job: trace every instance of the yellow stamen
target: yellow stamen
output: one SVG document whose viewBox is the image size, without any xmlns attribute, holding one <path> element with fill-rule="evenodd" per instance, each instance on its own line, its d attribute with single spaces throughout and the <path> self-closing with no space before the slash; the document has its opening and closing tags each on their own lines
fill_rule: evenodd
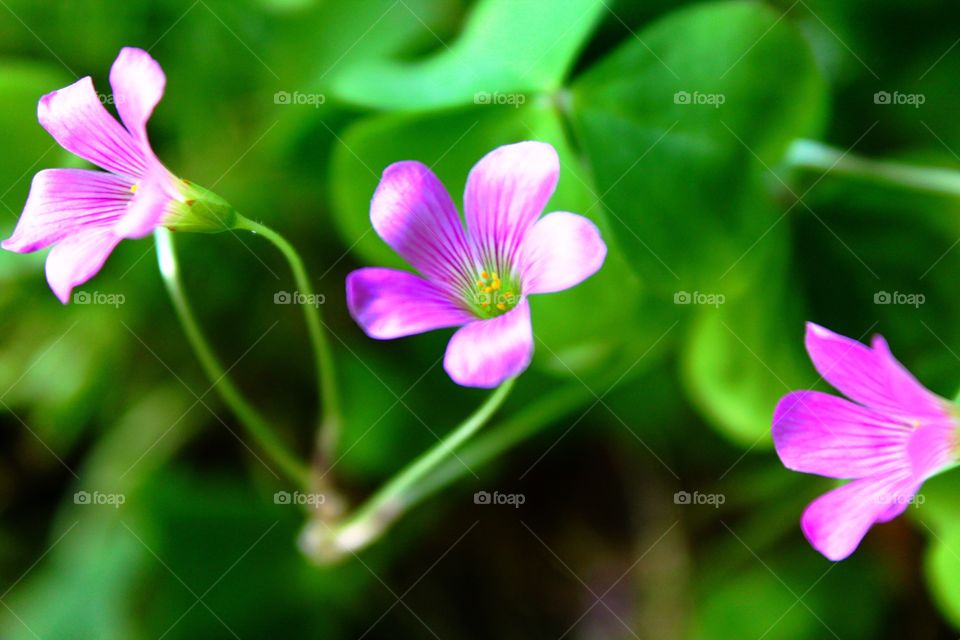
<svg viewBox="0 0 960 640">
<path fill-rule="evenodd" d="M 498 309 L 503 310 L 507 309 L 506 308 L 506 305 L 503 303 L 499 303 L 496 305 Z"/>
<path fill-rule="evenodd" d="M 139 185 L 137 184 L 135 184 L 130 187 L 130 191 L 135 194 L 137 192 Z"/>
<path fill-rule="evenodd" d="M 484 280 L 486 280 L 490 277 L 487 271 L 483 271 L 481 274 L 481 278 Z"/>
<path fill-rule="evenodd" d="M 490 288 L 493 290 L 499 290 L 501 287 L 501 282 L 500 280 L 496 280 L 491 284 Z"/>
</svg>

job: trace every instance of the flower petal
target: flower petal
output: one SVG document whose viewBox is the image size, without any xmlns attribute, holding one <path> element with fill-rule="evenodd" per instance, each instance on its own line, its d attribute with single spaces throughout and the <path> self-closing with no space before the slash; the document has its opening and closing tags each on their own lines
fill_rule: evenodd
<svg viewBox="0 0 960 640">
<path fill-rule="evenodd" d="M 855 550 L 873 523 L 889 520 L 903 512 L 918 488 L 917 482 L 909 476 L 882 476 L 878 478 L 865 478 L 853 481 L 818 498 L 807 507 L 801 521 L 802 530 L 812 546 L 829 559 L 835 561 L 844 559 Z"/>
<path fill-rule="evenodd" d="M 529 303 L 524 298 L 515 308 L 503 315 L 492 319 L 475 321 L 459 329 L 450 340 L 445 355 L 444 366 L 449 375 L 457 384 L 473 387 L 492 388 L 523 372 L 529 364 L 533 353 L 533 339 Z"/>
<path fill-rule="evenodd" d="M 816 391 L 799 391 L 783 396 L 774 413 L 772 434 L 776 450 L 783 464 L 792 470 L 843 479 L 901 472 L 910 473 L 911 461 L 908 452 L 908 444 L 915 430 L 911 427 L 895 422 L 881 414 L 839 397 Z"/>
<path fill-rule="evenodd" d="M 112 227 L 90 227 L 71 235 L 56 244 L 47 257 L 46 266 L 46 274 L 49 285 L 58 298 L 65 304 L 70 300 L 70 296 L 74 287 L 84 283 L 94 276 L 102 267 L 108 257 L 120 240 L 113 232 Z"/>
<path fill-rule="evenodd" d="M 391 339 L 437 329 L 463 325 L 474 319 L 470 313 L 454 305 L 441 289 L 424 279 L 413 274 L 392 269 L 371 267 L 357 270 L 349 274 L 346 281 L 347 304 L 352 316 L 368 336 L 378 339 Z"/>
<path fill-rule="evenodd" d="M 85 77 L 67 87 L 43 96 L 38 104 L 38 118 L 41 124 L 63 148 L 111 172 L 135 178 L 141 176 L 146 166 L 146 160 L 141 147 L 129 132 L 106 111 L 96 94 L 90 77 Z"/>
<path fill-rule="evenodd" d="M 949 420 L 949 415 L 944 401 L 922 386 L 892 355 L 883 339 L 875 340 L 872 349 L 859 342 L 835 333 L 813 323 L 807 323 L 806 348 L 817 370 L 827 382 L 853 400 L 880 412 L 899 417 L 908 421 L 923 418 L 930 420 Z"/>
<path fill-rule="evenodd" d="M 126 212 L 115 228 L 115 233 L 122 238 L 140 238 L 149 234 L 161 223 L 162 219 L 174 197 L 174 180 L 165 170 L 159 169 L 161 175 L 148 178 L 137 184 L 136 192 Z"/>
<path fill-rule="evenodd" d="M 147 144 L 146 124 L 164 92 L 166 79 L 161 67 L 147 52 L 137 48 L 123 47 L 111 68 L 109 78 L 116 107 L 121 119 L 128 131 L 140 140 L 142 144 Z"/>
<path fill-rule="evenodd" d="M 87 226 L 102 226 L 120 219 L 123 214 L 132 195 L 129 181 L 105 172 L 79 169 L 49 169 L 38 172 L 33 179 L 28 199 L 13 235 L 1 244 L 4 249 L 20 253 L 29 253 L 48 246 Z"/>
<path fill-rule="evenodd" d="M 471 287 L 473 283 L 473 259 L 460 218 L 450 197 L 443 185 L 428 167 L 417 161 L 405 161 L 390 165 L 384 172 L 371 203 L 371 221 L 378 234 L 402 257 L 426 277 L 449 286 Z"/>
<path fill-rule="evenodd" d="M 595 273 L 603 264 L 607 249 L 595 224 L 586 217 L 566 212 L 553 212 L 538 220 L 524 239 L 521 251 L 521 267 L 524 293 L 547 293 L 559 291 L 575 286 Z"/>
<path fill-rule="evenodd" d="M 524 237 L 541 213 L 554 192 L 559 176 L 559 156 L 550 144 L 528 141 L 499 147 L 489 153 L 474 166 L 469 175 L 464 196 L 464 207 L 468 231 L 485 265 L 497 268 L 500 272 L 507 272 L 515 263 L 516 254 Z"/>
</svg>

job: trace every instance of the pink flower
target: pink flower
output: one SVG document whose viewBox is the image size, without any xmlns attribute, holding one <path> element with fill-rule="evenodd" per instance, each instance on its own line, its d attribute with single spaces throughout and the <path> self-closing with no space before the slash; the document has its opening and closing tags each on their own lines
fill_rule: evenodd
<svg viewBox="0 0 960 640">
<path fill-rule="evenodd" d="M 799 391 L 788 394 L 779 402 L 773 418 L 773 441 L 783 464 L 793 470 L 852 481 L 822 496 L 809 505 L 802 516 L 802 531 L 813 546 L 830 560 L 841 560 L 853 552 L 873 524 L 888 521 L 904 512 L 925 480 L 957 461 L 957 421 L 955 405 L 927 390 L 893 357 L 884 338 L 875 335 L 871 348 L 812 323 L 807 324 L 806 348 L 820 376 L 854 401 L 815 391 Z"/>
<path fill-rule="evenodd" d="M 229 223 L 233 210 L 216 196 L 171 174 L 153 154 L 146 132 L 146 123 L 165 90 L 165 75 L 157 62 L 141 49 L 123 48 L 110 70 L 110 85 L 122 125 L 105 110 L 89 76 L 42 97 L 38 106 L 38 121 L 62 147 L 110 173 L 79 169 L 46 169 L 35 175 L 24 210 L 13 235 L 0 245 L 11 252 L 28 253 L 53 245 L 46 262 L 46 274 L 50 287 L 61 301 L 67 303 L 73 288 L 90 280 L 100 269 L 121 239 L 144 237 L 161 224 L 191 230 L 215 230 Z"/>
<path fill-rule="evenodd" d="M 601 268 L 607 249 L 596 226 L 585 217 L 565 212 L 553 212 L 537 220 L 557 186 L 560 160 L 552 146 L 537 142 L 523 142 L 494 149 L 475 165 L 468 178 L 464 199 L 466 229 L 446 189 L 426 165 L 413 161 L 397 162 L 386 169 L 371 203 L 371 223 L 380 236 L 421 275 L 385 268 L 363 268 L 347 277 L 347 301 L 351 314 L 370 338 L 391 339 L 449 327 L 461 327 L 449 341 L 443 365 L 452 379 L 460 385 L 491 388 L 527 369 L 534 349 L 528 295 L 565 290 L 583 281 Z"/>
</svg>

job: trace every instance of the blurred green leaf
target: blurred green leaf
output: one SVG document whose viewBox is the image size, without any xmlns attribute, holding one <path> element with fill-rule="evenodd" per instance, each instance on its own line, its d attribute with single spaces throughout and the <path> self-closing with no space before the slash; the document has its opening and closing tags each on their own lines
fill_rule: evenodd
<svg viewBox="0 0 960 640">
<path fill-rule="evenodd" d="M 475 6 L 458 39 L 450 45 L 444 43 L 432 57 L 412 62 L 388 61 L 365 64 L 337 78 L 333 85 L 334 94 L 341 99 L 364 106 L 395 109 L 431 109 L 469 103 L 496 104 L 498 100 L 522 100 L 527 92 L 550 92 L 559 88 L 576 55 L 604 10 L 602 0 L 569 0 L 552 4 L 547 11 L 539 0 L 481 0 Z"/>
<path fill-rule="evenodd" d="M 749 291 L 720 298 L 724 294 L 713 294 L 716 305 L 695 301 L 689 308 L 697 317 L 685 346 L 683 375 L 689 396 L 713 426 L 732 441 L 745 447 L 768 446 L 773 411 L 780 398 L 790 391 L 809 387 L 818 379 L 803 352 L 804 317 L 802 300 L 790 284 L 784 227 L 771 232 L 766 241 L 771 249 L 749 258 L 767 266 L 763 276 Z M 698 292 L 685 292 L 690 296 L 705 295 Z"/>
<path fill-rule="evenodd" d="M 150 560 L 148 552 L 109 511 L 115 511 L 111 506 L 87 507 L 103 510 L 102 516 L 70 520 L 54 533 L 40 553 L 49 552 L 48 563 L 36 571 L 24 575 L 24 583 L 11 597 L 0 623 L 0 635 L 9 640 L 45 638 L 96 638 L 106 640 L 125 640 L 136 637 L 133 610 L 135 602 L 128 596 Z"/>
<path fill-rule="evenodd" d="M 731 638 L 763 638 L 767 640 L 820 640 L 824 638 L 870 638 L 879 631 L 880 619 L 872 613 L 883 599 L 882 591 L 871 578 L 872 569 L 854 561 L 832 568 L 827 562 L 811 562 L 812 550 L 780 552 L 775 556 L 758 557 L 748 553 L 745 562 L 734 574 L 715 575 L 701 578 L 697 590 L 699 604 L 690 639 L 695 640 L 727 640 Z"/>
<path fill-rule="evenodd" d="M 956 629 L 960 629 L 960 553 L 960 527 L 955 521 L 951 527 L 930 538 L 924 566 L 927 582 L 939 609 Z"/>
<path fill-rule="evenodd" d="M 4 146 L 17 152 L 8 154 L 0 165 L 0 232 L 12 230 L 23 206 L 32 177 L 38 170 L 55 165 L 67 155 L 37 122 L 36 110 L 39 99 L 45 94 L 69 84 L 71 79 L 64 70 L 48 64 L 0 59 L 0 129 L 4 134 Z"/>
<path fill-rule="evenodd" d="M 613 228 L 637 272 L 667 290 L 679 288 L 709 290 L 706 285 L 727 272 L 778 219 L 777 209 L 757 205 L 769 199 L 769 189 L 755 178 L 758 169 L 776 165 L 792 138 L 816 132 L 825 95 L 823 80 L 805 40 L 769 6 L 752 2 L 725 2 L 699 5 L 673 13 L 651 25 L 581 77 L 574 85 L 572 110 L 580 138 L 593 167 L 600 193 L 613 219 Z"/>
</svg>

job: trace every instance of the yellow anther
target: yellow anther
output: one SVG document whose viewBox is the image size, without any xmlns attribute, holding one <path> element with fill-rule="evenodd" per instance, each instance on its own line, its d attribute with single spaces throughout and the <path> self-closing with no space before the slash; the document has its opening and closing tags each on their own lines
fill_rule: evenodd
<svg viewBox="0 0 960 640">
<path fill-rule="evenodd" d="M 493 290 L 493 288 L 489 286 L 487 286 L 483 288 L 483 293 L 487 293 L 488 294 L 492 292 Z"/>
<path fill-rule="evenodd" d="M 135 194 L 137 192 L 139 184 L 135 184 L 130 187 L 130 191 Z"/>
<path fill-rule="evenodd" d="M 477 280 L 476 285 L 477 283 L 477 287 L 481 289 L 486 286 L 486 283 L 485 282 L 481 280 Z"/>
<path fill-rule="evenodd" d="M 490 277 L 487 271 L 483 271 L 481 274 L 481 278 L 484 280 L 488 279 Z"/>
<path fill-rule="evenodd" d="M 501 287 L 501 282 L 500 280 L 496 280 L 491 284 L 490 288 L 494 290 L 499 290 Z"/>
<path fill-rule="evenodd" d="M 496 305 L 498 309 L 503 310 L 507 309 L 506 308 L 506 305 L 503 303 L 499 303 Z"/>
<path fill-rule="evenodd" d="M 498 274 L 495 271 L 492 275 L 492 277 L 494 280 L 498 280 L 499 278 Z"/>
</svg>

